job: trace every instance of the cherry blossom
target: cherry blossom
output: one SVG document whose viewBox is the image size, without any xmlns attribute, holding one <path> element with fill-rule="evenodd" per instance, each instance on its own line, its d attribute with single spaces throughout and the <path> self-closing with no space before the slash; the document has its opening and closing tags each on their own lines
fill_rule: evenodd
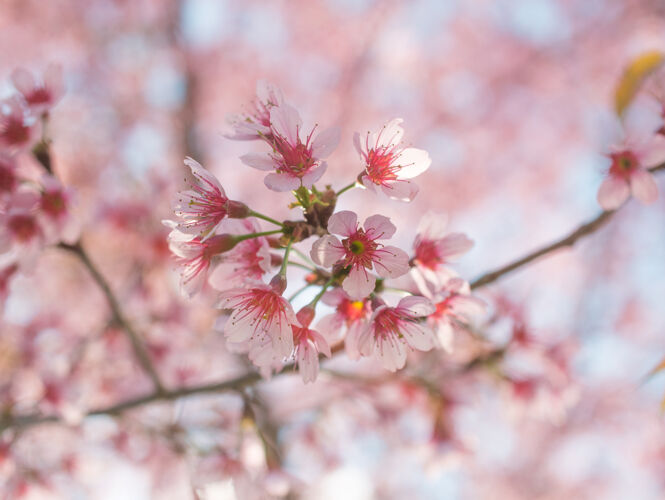
<svg viewBox="0 0 665 500">
<path fill-rule="evenodd" d="M 270 109 L 270 119 L 272 135 L 271 145 L 274 149 L 270 154 L 252 153 L 241 156 L 241 160 L 246 164 L 256 169 L 274 172 L 267 175 L 264 180 L 265 185 L 270 189 L 276 191 L 287 191 L 294 190 L 302 186 L 309 188 L 322 177 L 327 167 L 326 162 L 322 160 L 328 157 L 335 149 L 339 141 L 339 129 L 333 128 L 321 132 L 314 138 L 314 129 L 304 139 L 301 134 L 302 122 L 298 111 L 287 103 Z"/>
<path fill-rule="evenodd" d="M 15 192 L 8 204 L 8 208 L 5 214 L 0 213 L 0 252 L 11 252 L 23 267 L 30 267 L 38 256 L 39 251 L 44 243 L 45 234 L 44 229 L 38 218 L 37 210 L 39 201 L 39 195 L 33 191 L 21 190 Z"/>
<path fill-rule="evenodd" d="M 0 102 L 0 151 L 4 150 L 10 153 L 18 152 L 31 147 L 36 140 L 38 131 L 38 124 L 33 116 L 29 115 L 29 110 L 24 106 L 18 98 L 14 97 Z"/>
<path fill-rule="evenodd" d="M 237 241 L 232 235 L 225 234 L 213 236 L 204 240 L 198 236 L 193 236 L 179 231 L 176 227 L 176 223 L 169 221 L 162 221 L 166 226 L 172 228 L 169 238 L 169 248 L 176 257 L 176 261 L 180 270 L 181 277 L 180 281 L 181 291 L 185 296 L 191 297 L 201 290 L 208 277 L 208 272 L 214 260 L 218 259 L 220 254 L 233 248 Z"/>
<path fill-rule="evenodd" d="M 338 340 L 342 331 L 346 328 L 345 347 L 348 356 L 352 359 L 357 359 L 361 356 L 358 347 L 358 339 L 368 320 L 371 315 L 371 306 L 369 300 L 352 300 L 348 294 L 341 289 L 336 288 L 323 294 L 321 301 L 326 304 L 335 308 L 335 312 L 322 317 L 317 324 L 317 328 L 330 343 Z"/>
<path fill-rule="evenodd" d="M 665 136 L 659 135 L 653 135 L 650 139 L 638 141 L 628 138 L 622 145 L 618 146 L 608 155 L 611 161 L 607 178 L 602 182 L 597 195 L 598 202 L 604 210 L 615 210 L 620 206 L 632 195 L 641 202 L 647 204 L 653 203 L 658 198 L 658 189 L 653 175 L 647 170 L 665 160 Z"/>
<path fill-rule="evenodd" d="M 18 68 L 12 73 L 11 78 L 12 82 L 15 87 L 21 94 L 27 105 L 34 114 L 38 115 L 47 112 L 61 99 L 64 94 L 64 88 L 62 71 L 62 67 L 51 63 L 47 68 L 43 76 L 43 81 L 37 81 L 30 72 L 23 68 Z"/>
<path fill-rule="evenodd" d="M 186 234 L 199 235 L 203 241 L 214 235 L 221 222 L 227 217 L 244 217 L 248 215 L 248 207 L 241 202 L 233 201 L 228 199 L 223 188 L 215 176 L 210 173 L 197 162 L 191 158 L 186 158 L 185 163 L 190 169 L 196 182 L 191 185 L 191 189 L 179 193 L 174 201 L 173 208 L 175 214 L 179 219 L 176 225 L 177 229 Z"/>
<path fill-rule="evenodd" d="M 408 349 L 427 351 L 433 348 L 436 342 L 435 335 L 431 328 L 425 324 L 423 318 L 435 312 L 435 307 L 430 300 L 423 297 L 409 296 L 401 299 L 395 308 L 383 304 L 376 307 L 368 324 L 359 336 L 359 352 L 364 356 L 375 356 L 380 360 L 384 368 L 393 372 L 405 365 Z"/>
<path fill-rule="evenodd" d="M 285 288 L 280 279 L 273 279 L 269 285 L 261 283 L 248 288 L 233 288 L 225 291 L 220 294 L 217 307 L 223 309 L 232 309 L 233 311 L 224 326 L 224 333 L 228 341 L 236 343 L 245 341 L 249 341 L 251 345 L 257 346 L 271 350 L 277 355 L 283 358 L 290 356 L 294 347 L 292 325 L 297 322 L 296 317 L 291 305 L 281 294 Z"/>
<path fill-rule="evenodd" d="M 78 222 L 71 212 L 71 206 L 73 193 L 71 189 L 66 188 L 53 176 L 46 175 L 41 178 L 42 191 L 40 196 L 39 205 L 40 213 L 46 233 L 46 237 L 49 242 L 53 242 L 62 240 L 68 243 L 73 243 L 77 238 L 79 230 Z"/>
<path fill-rule="evenodd" d="M 252 103 L 252 109 L 244 113 L 227 115 L 227 120 L 234 129 L 233 134 L 226 134 L 225 136 L 230 139 L 241 140 L 252 140 L 263 139 L 271 143 L 273 136 L 271 128 L 270 112 L 272 108 L 280 106 L 285 103 L 280 89 L 265 80 L 258 80 L 256 87 L 256 98 Z"/>
<path fill-rule="evenodd" d="M 460 278 L 451 278 L 433 293 L 427 295 L 434 304 L 436 309 L 427 319 L 428 324 L 434 328 L 437 336 L 437 345 L 449 352 L 452 351 L 454 332 L 460 325 L 468 324 L 482 317 L 486 311 L 486 305 L 484 301 L 471 295 L 468 283 Z"/>
<path fill-rule="evenodd" d="M 375 288 L 376 277 L 368 272 L 374 268 L 382 278 L 396 278 L 409 271 L 408 255 L 399 248 L 392 246 L 384 246 L 376 241 L 392 238 L 396 230 L 389 218 L 381 215 L 372 215 L 365 220 L 364 229 L 359 227 L 356 213 L 349 211 L 340 211 L 331 216 L 328 223 L 328 232 L 345 236 L 341 241 L 331 234 L 323 236 L 312 245 L 311 256 L 314 262 L 327 268 L 340 261 L 342 266 L 350 268 L 348 276 L 343 281 L 343 289 L 353 300 L 360 300 L 368 296 Z"/>
<path fill-rule="evenodd" d="M 363 161 L 365 170 L 360 177 L 364 186 L 375 192 L 378 188 L 390 198 L 405 201 L 411 201 L 416 195 L 418 191 L 417 185 L 409 180 L 425 172 L 431 164 L 431 160 L 427 152 L 420 149 L 404 147 L 401 142 L 405 131 L 400 124 L 404 121 L 400 118 L 395 118 L 382 127 L 379 132 L 373 133 L 368 132 L 362 144 L 360 134 L 356 132 L 353 139 L 355 148 Z"/>
<path fill-rule="evenodd" d="M 294 344 L 294 356 L 299 371 L 302 377 L 304 383 L 313 382 L 316 380 L 319 370 L 319 352 L 328 357 L 331 356 L 330 346 L 322 334 L 315 330 L 309 328 L 315 314 L 314 309 L 310 306 L 303 307 L 296 315 L 297 322 L 292 324 Z"/>
</svg>

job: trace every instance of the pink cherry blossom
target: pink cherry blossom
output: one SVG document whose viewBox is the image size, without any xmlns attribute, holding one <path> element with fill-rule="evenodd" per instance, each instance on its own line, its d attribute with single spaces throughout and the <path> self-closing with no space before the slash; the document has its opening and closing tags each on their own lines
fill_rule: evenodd
<svg viewBox="0 0 665 500">
<path fill-rule="evenodd" d="M 43 74 L 43 81 L 37 81 L 30 72 L 23 68 L 18 68 L 12 73 L 11 78 L 12 82 L 15 87 L 21 94 L 27 105 L 33 113 L 37 115 L 46 112 L 56 104 L 60 100 L 64 93 L 64 89 L 62 71 L 62 67 L 51 63 Z"/>
<path fill-rule="evenodd" d="M 296 315 L 297 322 L 292 325 L 294 344 L 294 355 L 295 361 L 304 383 L 313 382 L 316 380 L 319 370 L 319 353 L 323 353 L 325 356 L 330 357 L 331 353 L 330 347 L 324 336 L 319 332 L 309 328 L 315 314 L 314 309 L 310 306 L 303 307 Z"/>
<path fill-rule="evenodd" d="M 459 326 L 467 324 L 483 316 L 486 311 L 486 305 L 484 301 L 471 295 L 468 283 L 460 278 L 452 278 L 432 294 L 428 296 L 434 304 L 436 309 L 427 319 L 428 324 L 436 330 L 437 344 L 448 352 L 452 351 L 454 332 Z"/>
<path fill-rule="evenodd" d="M 400 118 L 395 118 L 382 127 L 380 131 L 376 133 L 368 132 L 363 145 L 359 133 L 354 133 L 354 145 L 364 164 L 365 171 L 361 175 L 362 184 L 369 189 L 376 192 L 379 187 L 389 198 L 405 201 L 411 201 L 418 192 L 418 187 L 412 182 L 408 180 L 421 174 L 429 168 L 431 160 L 427 152 L 420 149 L 404 147 L 401 143 L 404 131 L 400 124 L 404 121 Z"/>
<path fill-rule="evenodd" d="M 607 176 L 599 188 L 597 199 L 602 208 L 606 210 L 614 210 L 623 204 L 631 194 L 642 203 L 649 204 L 654 202 L 658 196 L 658 189 L 654 177 L 647 169 L 665 160 L 665 137 L 661 135 L 655 135 L 646 141 L 640 142 L 628 140 L 621 146 L 617 147 L 609 156 L 611 163 Z"/>
<path fill-rule="evenodd" d="M 223 290 L 233 286 L 238 286 L 249 280 L 261 280 L 264 274 L 270 271 L 271 265 L 270 247 L 266 237 L 258 237 L 241 241 L 231 251 L 227 252 L 220 257 L 220 262 L 211 274 L 209 282 L 216 289 Z M 224 226 L 225 230 L 232 234 L 241 233 L 256 233 L 261 231 L 261 227 L 256 221 L 249 219 L 230 221 Z M 235 228 L 229 223 L 237 223 Z"/>
<path fill-rule="evenodd" d="M 435 281 L 443 277 L 448 278 L 451 271 L 445 268 L 446 264 L 469 251 L 474 244 L 464 233 L 447 233 L 446 229 L 447 223 L 447 217 L 442 214 L 436 214 L 430 212 L 421 219 L 413 246 L 414 250 L 413 262 L 421 273 L 428 279 Z"/>
<path fill-rule="evenodd" d="M 12 194 L 18 186 L 18 178 L 16 172 L 16 166 L 14 160 L 9 156 L 0 154 L 0 202 Z"/>
<path fill-rule="evenodd" d="M 256 87 L 256 98 L 252 103 L 252 109 L 248 112 L 236 114 L 231 114 L 227 115 L 227 121 L 234 129 L 234 133 L 225 135 L 227 138 L 237 140 L 252 140 L 263 139 L 269 142 L 273 140 L 270 117 L 270 110 L 275 107 L 280 106 L 285 102 L 280 89 L 265 80 L 258 80 Z"/>
<path fill-rule="evenodd" d="M 265 154 L 257 153 L 243 155 L 241 159 L 244 163 L 256 169 L 273 172 L 267 175 L 264 180 L 265 185 L 270 189 L 276 191 L 288 191 L 297 189 L 301 186 L 310 187 L 321 178 L 327 167 L 324 159 L 328 157 L 334 150 L 339 142 L 339 129 L 333 128 L 322 132 L 313 139 L 314 129 L 303 139 L 301 135 L 302 121 L 296 109 L 286 103 L 270 109 L 271 130 L 273 135 L 271 143 L 274 151 Z"/>
<path fill-rule="evenodd" d="M 384 246 L 376 241 L 391 238 L 397 229 L 386 216 L 374 215 L 367 218 L 364 224 L 364 229 L 359 227 L 356 213 L 349 211 L 340 211 L 331 216 L 328 223 L 328 232 L 345 236 L 341 241 L 331 234 L 323 236 L 312 245 L 311 256 L 314 262 L 327 268 L 339 261 L 343 267 L 350 267 L 348 276 L 344 279 L 343 288 L 353 300 L 360 300 L 366 297 L 374 290 L 376 277 L 368 272 L 374 268 L 382 278 L 395 278 L 407 273 L 409 269 L 408 256 L 405 252 L 395 246 Z"/>
<path fill-rule="evenodd" d="M 360 353 L 364 356 L 375 356 L 379 358 L 384 368 L 393 372 L 405 365 L 408 349 L 427 351 L 433 348 L 436 343 L 435 334 L 425 322 L 423 318 L 435 312 L 435 306 L 427 298 L 415 296 L 409 296 L 401 299 L 396 307 L 390 307 L 384 304 L 376 307 L 368 324 L 360 335 L 359 344 Z"/>
<path fill-rule="evenodd" d="M 236 343 L 246 341 L 255 346 L 266 346 L 279 356 L 285 358 L 291 355 L 294 346 L 292 326 L 297 320 L 290 303 L 282 295 L 283 287 L 274 284 L 268 285 L 261 283 L 249 288 L 233 288 L 221 293 L 217 307 L 223 309 L 232 309 L 233 311 L 224 326 L 224 334 L 228 341 Z"/>
<path fill-rule="evenodd" d="M 180 269 L 181 278 L 180 285 L 182 294 L 190 298 L 201 290 L 208 276 L 209 270 L 214 260 L 218 259 L 220 254 L 233 248 L 237 242 L 234 237 L 227 234 L 216 235 L 204 240 L 199 237 L 183 233 L 176 228 L 176 223 L 169 221 L 162 222 L 172 230 L 168 238 L 170 251 L 176 256 L 176 261 Z"/>
<path fill-rule="evenodd" d="M 0 253 L 10 251 L 23 267 L 31 267 L 45 241 L 44 229 L 37 216 L 37 211 L 39 200 L 39 195 L 33 191 L 19 190 L 12 197 L 8 203 L 7 211 L 0 215 Z"/>
<path fill-rule="evenodd" d="M 14 97 L 0 102 L 0 151 L 4 150 L 10 153 L 18 152 L 31 147 L 36 142 L 38 125 L 34 117 L 29 114 L 29 110 L 24 106 L 18 98 Z"/>
<path fill-rule="evenodd" d="M 228 199 L 223 188 L 215 176 L 210 173 L 194 160 L 188 157 L 184 163 L 189 167 L 196 182 L 190 185 L 191 189 L 179 193 L 174 201 L 173 208 L 175 214 L 179 219 L 176 226 L 179 231 L 188 234 L 198 234 L 203 241 L 215 234 L 222 221 L 227 217 L 245 217 L 248 212 L 247 206 L 242 203 Z"/>
<path fill-rule="evenodd" d="M 340 340 L 344 327 L 346 328 L 345 347 L 348 356 L 352 359 L 357 359 L 361 356 L 358 347 L 359 336 L 371 315 L 371 308 L 369 300 L 353 301 L 346 292 L 336 287 L 322 296 L 322 302 L 335 308 L 335 312 L 321 318 L 317 324 L 317 328 L 330 343 Z"/>
<path fill-rule="evenodd" d="M 76 239 L 78 235 L 79 229 L 78 223 L 71 213 L 72 191 L 66 188 L 54 177 L 45 174 L 41 179 L 42 191 L 39 203 L 40 214 L 44 223 L 43 225 L 47 234 L 47 241 L 52 242 L 62 240 L 69 243 L 73 243 Z"/>
</svg>

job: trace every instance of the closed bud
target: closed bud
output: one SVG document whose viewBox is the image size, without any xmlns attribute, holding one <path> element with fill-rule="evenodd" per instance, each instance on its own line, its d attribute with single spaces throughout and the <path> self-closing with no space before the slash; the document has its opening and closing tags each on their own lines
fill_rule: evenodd
<svg viewBox="0 0 665 500">
<path fill-rule="evenodd" d="M 245 204 L 239 201 L 229 200 L 228 205 L 228 218 L 245 218 L 249 216 L 250 212 L 249 207 Z"/>
</svg>

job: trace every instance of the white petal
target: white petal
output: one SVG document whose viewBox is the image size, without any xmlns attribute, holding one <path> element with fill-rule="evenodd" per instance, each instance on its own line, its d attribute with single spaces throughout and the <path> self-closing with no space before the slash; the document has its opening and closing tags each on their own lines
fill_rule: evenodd
<svg viewBox="0 0 665 500">
<path fill-rule="evenodd" d="M 264 179 L 264 184 L 271 190 L 279 192 L 284 192 L 298 189 L 302 183 L 299 178 L 286 173 L 270 173 Z"/>
<path fill-rule="evenodd" d="M 425 239 L 438 239 L 444 237 L 446 234 L 448 219 L 447 215 L 431 212 L 427 212 L 421 219 L 417 231 L 418 235 Z"/>
<path fill-rule="evenodd" d="M 406 347 L 404 343 L 391 336 L 392 337 L 384 337 L 377 340 L 377 347 L 376 351 L 382 362 L 384 368 L 392 372 L 402 368 L 405 365 L 407 352 L 406 351 Z"/>
<path fill-rule="evenodd" d="M 401 328 L 400 332 L 404 337 L 409 345 L 413 348 L 422 351 L 429 351 L 435 346 L 435 336 L 432 330 L 424 324 L 412 323 L 408 323 Z"/>
<path fill-rule="evenodd" d="M 378 146 L 393 146 L 399 144 L 403 138 L 404 131 L 400 124 L 404 121 L 400 118 L 395 118 L 389 122 L 380 130 L 376 136 L 375 145 Z"/>
<path fill-rule="evenodd" d="M 308 188 L 311 188 L 313 184 L 317 182 L 321 178 L 325 172 L 327 168 L 326 162 L 322 162 L 318 167 L 316 167 L 303 176 L 301 180 L 302 181 L 302 185 Z"/>
<path fill-rule="evenodd" d="M 412 201 L 418 193 L 419 189 L 417 185 L 414 182 L 406 180 L 395 180 L 381 186 L 383 193 L 390 198 L 396 200 L 408 202 Z"/>
<path fill-rule="evenodd" d="M 296 145 L 298 142 L 298 132 L 302 125 L 302 121 L 298 112 L 294 107 L 286 103 L 280 105 L 270 109 L 270 119 L 272 128 L 275 134 L 282 136 L 292 145 Z"/>
<path fill-rule="evenodd" d="M 432 161 L 427 151 L 414 148 L 408 148 L 403 150 L 395 162 L 402 167 L 398 173 L 399 179 L 409 179 L 418 176 L 427 170 L 430 166 Z"/>
<path fill-rule="evenodd" d="M 435 312 L 436 308 L 430 300 L 424 297 L 414 296 L 409 296 L 401 299 L 398 304 L 397 308 L 402 309 L 416 317 L 422 317 L 427 316 Z"/>
</svg>

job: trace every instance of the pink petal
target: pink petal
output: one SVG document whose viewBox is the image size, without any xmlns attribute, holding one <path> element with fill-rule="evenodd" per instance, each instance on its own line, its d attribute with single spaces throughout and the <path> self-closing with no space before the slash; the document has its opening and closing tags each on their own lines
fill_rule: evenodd
<svg viewBox="0 0 665 500">
<path fill-rule="evenodd" d="M 389 218 L 382 215 L 375 214 L 365 219 L 364 228 L 368 237 L 373 240 L 390 239 L 395 234 L 396 230 L 395 225 L 391 223 Z"/>
<path fill-rule="evenodd" d="M 318 159 L 323 158 L 327 158 L 337 147 L 340 141 L 340 130 L 337 126 L 333 128 L 330 128 L 318 134 L 312 144 L 312 151 L 313 157 Z"/>
<path fill-rule="evenodd" d="M 43 81 L 46 87 L 51 93 L 53 100 L 56 100 L 60 98 L 64 92 L 63 74 L 62 67 L 58 64 L 50 64 L 44 73 Z"/>
<path fill-rule="evenodd" d="M 403 325 L 400 332 L 412 348 L 422 351 L 430 351 L 435 345 L 435 336 L 433 331 L 429 327 L 424 324 L 412 323 L 408 323 Z"/>
<path fill-rule="evenodd" d="M 364 150 L 361 144 L 360 134 L 358 132 L 354 132 L 353 139 L 353 143 L 356 150 L 360 156 L 360 157 L 364 159 L 363 154 Z"/>
<path fill-rule="evenodd" d="M 276 167 L 274 160 L 267 154 L 263 153 L 251 153 L 240 156 L 240 159 L 244 164 L 256 169 L 264 171 L 270 171 L 275 169 Z"/>
<path fill-rule="evenodd" d="M 256 93 L 258 100 L 264 104 L 271 104 L 274 106 L 280 106 L 283 102 L 283 98 L 281 90 L 276 86 L 271 83 L 264 80 L 258 80 L 256 87 Z"/>
<path fill-rule="evenodd" d="M 301 179 L 303 186 L 309 188 L 322 177 L 325 172 L 327 168 L 326 162 L 322 162 L 319 166 L 311 170 L 306 174 Z"/>
<path fill-rule="evenodd" d="M 325 337 L 318 332 L 314 330 L 310 330 L 309 334 L 311 338 L 315 345 L 318 352 L 323 354 L 327 357 L 330 358 L 332 354 L 331 351 L 330 346 L 327 341 Z"/>
<path fill-rule="evenodd" d="M 447 316 L 441 319 L 442 320 L 437 321 L 437 328 L 436 330 L 437 340 L 440 346 L 447 352 L 452 352 L 453 348 L 454 330 Z"/>
<path fill-rule="evenodd" d="M 420 220 L 417 231 L 418 235 L 425 239 L 438 239 L 444 237 L 446 234 L 448 222 L 448 218 L 446 214 L 440 214 L 432 212 L 428 212 Z"/>
<path fill-rule="evenodd" d="M 349 297 L 342 290 L 338 288 L 334 288 L 333 290 L 329 290 L 322 296 L 321 300 L 324 304 L 329 305 L 335 307 L 341 303 L 344 299 Z"/>
<path fill-rule="evenodd" d="M 405 344 L 394 337 L 390 336 L 391 337 L 384 337 L 377 340 L 376 350 L 384 368 L 392 372 L 393 372 L 404 367 L 406 360 L 407 353 Z"/>
<path fill-rule="evenodd" d="M 367 272 L 366 268 L 353 267 L 348 275 L 343 282 L 342 287 L 353 300 L 361 300 L 368 296 L 375 289 L 376 277 Z"/>
<path fill-rule="evenodd" d="M 481 316 L 485 314 L 487 306 L 485 302 L 477 297 L 460 295 L 453 298 L 451 302 L 451 311 L 455 314 L 463 317 L 469 320 L 476 316 Z"/>
<path fill-rule="evenodd" d="M 597 195 L 597 199 L 599 203 L 604 210 L 613 210 L 619 207 L 626 201 L 630 194 L 630 188 L 627 182 L 620 178 L 610 175 L 603 182 L 600 187 Z"/>
<path fill-rule="evenodd" d="M 397 308 L 403 309 L 410 314 L 416 317 L 422 317 L 427 316 L 435 312 L 436 308 L 430 300 L 424 297 L 414 296 L 408 296 L 401 299 L 398 304 Z"/>
<path fill-rule="evenodd" d="M 314 348 L 308 342 L 304 342 L 299 346 L 298 355 L 298 368 L 304 383 L 314 382 L 318 376 L 319 366 L 318 354 Z"/>
<path fill-rule="evenodd" d="M 271 190 L 279 192 L 284 192 L 298 189 L 302 183 L 299 178 L 286 173 L 270 173 L 264 179 L 264 184 Z"/>
<path fill-rule="evenodd" d="M 634 172 L 630 178 L 630 185 L 633 196 L 644 204 L 649 204 L 655 202 L 658 197 L 658 187 L 652 174 L 646 170 L 639 170 Z"/>
<path fill-rule="evenodd" d="M 340 211 L 334 214 L 329 218 L 328 225 L 328 232 L 335 234 L 339 234 L 343 236 L 348 236 L 354 233 L 357 229 L 357 216 L 354 212 L 343 210 L 345 211 Z"/>
<path fill-rule="evenodd" d="M 381 188 L 385 195 L 392 199 L 402 201 L 409 202 L 413 200 L 417 194 L 419 190 L 418 186 L 414 182 L 403 180 L 396 180 L 381 186 Z"/>
<path fill-rule="evenodd" d="M 302 129 L 302 121 L 296 109 L 288 104 L 284 103 L 276 107 L 271 108 L 270 113 L 270 119 L 272 128 L 275 134 L 282 136 L 292 145 L 296 145 L 298 142 L 298 132 L 301 127 Z"/>
<path fill-rule="evenodd" d="M 374 267 L 377 273 L 383 278 L 396 278 L 409 272 L 410 267 L 408 254 L 399 248 L 392 246 L 387 246 L 375 252 Z"/>
<path fill-rule="evenodd" d="M 323 316 L 318 322 L 316 326 L 317 330 L 330 342 L 336 342 L 340 337 L 341 330 L 344 324 L 343 317 L 336 313 Z"/>
<path fill-rule="evenodd" d="M 447 259 L 453 259 L 462 255 L 470 250 L 475 243 L 463 233 L 451 233 L 443 238 L 438 242 L 437 247 L 442 258 Z"/>
<path fill-rule="evenodd" d="M 401 152 L 397 162 L 402 168 L 399 170 L 398 175 L 400 179 L 409 179 L 418 176 L 427 170 L 430 166 L 432 162 L 427 151 L 421 149 L 411 148 L 407 148 Z"/>
<path fill-rule="evenodd" d="M 314 263 L 323 267 L 329 267 L 345 256 L 345 251 L 339 239 L 331 235 L 325 235 L 313 243 L 310 253 L 310 255 Z"/>
<path fill-rule="evenodd" d="M 225 193 L 218 179 L 211 173 L 207 170 L 199 163 L 195 160 L 190 157 L 185 157 L 184 164 L 189 167 L 193 175 L 198 181 L 203 180 L 202 184 L 206 187 L 214 186 L 220 191 L 223 196 L 225 196 Z"/>
<path fill-rule="evenodd" d="M 35 80 L 30 72 L 23 68 L 18 68 L 13 71 L 11 75 L 11 79 L 12 83 L 17 90 L 23 95 L 27 95 L 31 93 L 35 86 Z"/>
</svg>

